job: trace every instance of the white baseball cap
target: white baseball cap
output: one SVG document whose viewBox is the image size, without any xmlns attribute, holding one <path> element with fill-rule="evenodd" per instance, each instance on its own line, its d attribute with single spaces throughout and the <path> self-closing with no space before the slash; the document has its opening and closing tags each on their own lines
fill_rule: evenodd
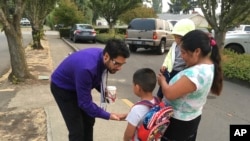
<svg viewBox="0 0 250 141">
<path fill-rule="evenodd" d="M 178 21 L 173 28 L 172 32 L 170 34 L 178 35 L 183 36 L 190 31 L 194 30 L 195 29 L 195 25 L 193 21 L 189 19 L 182 19 Z"/>
</svg>

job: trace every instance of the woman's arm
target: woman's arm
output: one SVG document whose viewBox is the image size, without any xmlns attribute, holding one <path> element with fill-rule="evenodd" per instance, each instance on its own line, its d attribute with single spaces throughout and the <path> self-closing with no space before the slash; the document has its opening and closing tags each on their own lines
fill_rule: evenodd
<svg viewBox="0 0 250 141">
<path fill-rule="evenodd" d="M 172 85 L 171 86 L 166 82 L 165 78 L 162 74 L 158 74 L 158 82 L 161 87 L 162 87 L 162 91 L 167 100 L 173 100 L 183 96 L 189 93 L 194 92 L 197 88 L 195 84 L 189 78 L 185 76 L 183 76 L 177 81 Z"/>
</svg>

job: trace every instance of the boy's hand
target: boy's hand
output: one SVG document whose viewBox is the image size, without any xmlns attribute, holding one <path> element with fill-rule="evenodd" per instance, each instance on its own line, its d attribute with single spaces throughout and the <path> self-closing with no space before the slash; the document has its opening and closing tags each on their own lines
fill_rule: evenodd
<svg viewBox="0 0 250 141">
<path fill-rule="evenodd" d="M 167 68 L 164 66 L 163 65 L 160 69 L 160 72 L 163 73 L 165 72 Z"/>
<path fill-rule="evenodd" d="M 127 114 L 120 114 L 118 115 L 120 119 L 121 120 L 125 120 L 125 119 L 127 116 Z"/>
</svg>

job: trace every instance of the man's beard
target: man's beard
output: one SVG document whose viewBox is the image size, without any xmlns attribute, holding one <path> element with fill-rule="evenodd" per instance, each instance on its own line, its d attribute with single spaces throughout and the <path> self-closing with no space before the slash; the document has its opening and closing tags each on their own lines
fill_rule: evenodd
<svg viewBox="0 0 250 141">
<path fill-rule="evenodd" d="M 116 70 L 112 70 L 109 68 L 107 68 L 107 69 L 110 74 L 114 74 L 118 71 Z"/>
<path fill-rule="evenodd" d="M 108 61 L 109 62 L 105 63 L 106 68 L 109 73 L 112 74 L 116 73 L 117 70 L 111 69 L 108 64 L 110 62 Z"/>
</svg>

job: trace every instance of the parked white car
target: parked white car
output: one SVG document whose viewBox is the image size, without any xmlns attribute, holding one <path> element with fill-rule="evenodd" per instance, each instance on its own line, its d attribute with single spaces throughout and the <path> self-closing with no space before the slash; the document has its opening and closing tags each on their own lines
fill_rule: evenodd
<svg viewBox="0 0 250 141">
<path fill-rule="evenodd" d="M 230 49 L 235 52 L 238 53 L 242 54 L 243 53 L 250 53 L 250 33 L 244 32 L 239 32 L 237 33 L 238 32 L 234 33 L 226 34 L 224 45 L 224 48 L 229 49 Z"/>
<path fill-rule="evenodd" d="M 246 25 L 242 24 L 243 25 L 238 25 L 240 26 L 235 27 L 231 30 L 228 31 L 227 34 L 236 33 L 250 33 L 250 25 Z"/>
<path fill-rule="evenodd" d="M 22 26 L 26 26 L 30 25 L 30 21 L 26 18 L 22 18 L 20 22 L 20 23 Z"/>
</svg>

